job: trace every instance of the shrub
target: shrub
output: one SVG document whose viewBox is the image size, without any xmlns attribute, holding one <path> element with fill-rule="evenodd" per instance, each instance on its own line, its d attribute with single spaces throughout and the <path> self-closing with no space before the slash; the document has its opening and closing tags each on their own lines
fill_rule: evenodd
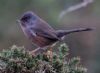
<svg viewBox="0 0 100 73">
<path fill-rule="evenodd" d="M 74 57 L 70 59 L 67 57 L 69 53 L 68 52 L 69 50 L 67 46 L 65 45 L 67 44 L 61 44 L 58 49 L 59 49 L 58 53 L 54 51 L 52 54 L 52 57 L 49 57 L 48 53 L 51 51 L 47 51 L 47 53 L 40 54 L 33 57 L 32 54 L 31 56 L 27 50 L 26 52 L 24 47 L 11 46 L 13 47 L 9 50 L 4 50 L 0 52 L 0 73 L 82 73 L 86 72 L 87 69 L 83 67 L 82 66 L 80 63 L 80 58 L 78 57 Z"/>
</svg>

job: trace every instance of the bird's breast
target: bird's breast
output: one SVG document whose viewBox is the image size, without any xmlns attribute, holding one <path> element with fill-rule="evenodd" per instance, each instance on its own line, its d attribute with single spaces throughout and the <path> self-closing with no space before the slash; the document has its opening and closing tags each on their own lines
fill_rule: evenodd
<svg viewBox="0 0 100 73">
<path fill-rule="evenodd" d="M 57 41 L 53 40 L 52 40 L 42 36 L 38 35 L 33 35 L 31 31 L 28 30 L 30 29 L 23 29 L 25 35 L 38 47 L 44 47 L 50 45 L 51 45 L 55 42 Z"/>
</svg>

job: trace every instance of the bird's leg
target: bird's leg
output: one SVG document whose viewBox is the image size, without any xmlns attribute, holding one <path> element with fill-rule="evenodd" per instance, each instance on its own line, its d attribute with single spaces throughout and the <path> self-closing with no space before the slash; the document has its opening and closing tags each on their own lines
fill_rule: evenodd
<svg viewBox="0 0 100 73">
<path fill-rule="evenodd" d="M 36 56 L 42 52 L 42 49 L 40 47 L 36 48 L 36 49 L 31 51 L 30 53 L 32 56 Z"/>
<path fill-rule="evenodd" d="M 46 47 L 43 48 L 39 47 L 34 50 L 29 53 L 33 56 L 33 57 L 39 55 L 37 54 L 41 54 L 47 51 L 49 56 L 51 53 L 52 48 Z"/>
</svg>

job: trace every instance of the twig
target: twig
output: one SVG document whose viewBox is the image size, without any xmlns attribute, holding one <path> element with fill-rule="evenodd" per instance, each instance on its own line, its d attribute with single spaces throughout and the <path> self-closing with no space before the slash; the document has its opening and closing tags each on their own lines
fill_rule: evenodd
<svg viewBox="0 0 100 73">
<path fill-rule="evenodd" d="M 49 49 L 50 48 L 46 47 L 44 48 L 38 48 L 30 52 L 31 55 L 35 56 L 39 54 L 43 53 Z"/>
<path fill-rule="evenodd" d="M 59 19 L 62 19 L 64 15 L 68 13 L 79 9 L 83 7 L 86 7 L 88 4 L 93 3 L 94 0 L 83 0 L 83 2 L 76 5 L 70 7 L 65 10 L 62 11 L 59 16 Z"/>
</svg>

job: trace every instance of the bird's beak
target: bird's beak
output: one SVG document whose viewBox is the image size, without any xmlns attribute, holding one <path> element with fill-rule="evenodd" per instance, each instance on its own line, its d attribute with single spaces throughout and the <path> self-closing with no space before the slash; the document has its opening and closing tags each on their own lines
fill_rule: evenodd
<svg viewBox="0 0 100 73">
<path fill-rule="evenodd" d="M 18 23 L 22 22 L 20 20 L 16 20 L 17 24 Z"/>
</svg>

